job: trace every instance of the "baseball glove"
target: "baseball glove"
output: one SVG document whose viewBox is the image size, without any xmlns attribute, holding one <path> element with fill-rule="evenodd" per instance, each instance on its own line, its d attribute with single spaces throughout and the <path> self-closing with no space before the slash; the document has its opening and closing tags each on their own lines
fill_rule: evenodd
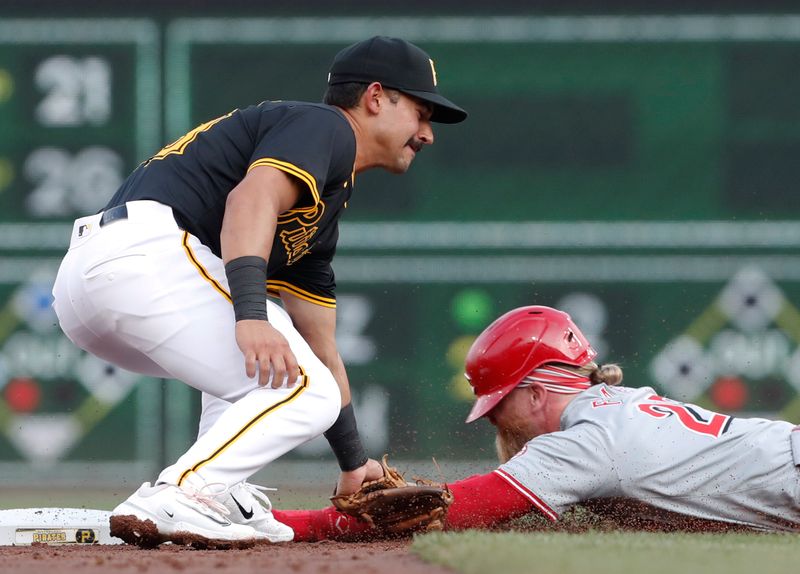
<svg viewBox="0 0 800 574">
<path fill-rule="evenodd" d="M 418 479 L 413 483 L 406 482 L 402 474 L 388 464 L 387 459 L 388 455 L 384 455 L 381 464 L 385 473 L 382 478 L 364 483 L 358 492 L 348 495 L 336 495 L 331 498 L 332 503 L 339 511 L 363 520 L 384 534 L 399 535 L 415 532 L 439 530 L 443 528 L 448 508 L 453 501 L 453 495 L 446 486 L 422 479 Z"/>
</svg>

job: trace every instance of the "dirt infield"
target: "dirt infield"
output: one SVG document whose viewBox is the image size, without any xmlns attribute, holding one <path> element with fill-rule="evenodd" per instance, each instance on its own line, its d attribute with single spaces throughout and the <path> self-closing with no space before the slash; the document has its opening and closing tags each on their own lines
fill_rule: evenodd
<svg viewBox="0 0 800 574">
<path fill-rule="evenodd" d="M 451 574 L 451 570 L 429 565 L 408 552 L 410 540 L 364 543 L 345 543 L 329 542 L 268 545 L 245 550 L 197 550 L 165 544 L 155 550 L 144 550 L 130 546 L 62 546 L 0 547 L 0 571 L 4 574 L 104 574 L 189 572 L 193 574 L 255 573 L 262 574 L 290 573 L 295 574 L 354 572 L 361 574 Z"/>
</svg>

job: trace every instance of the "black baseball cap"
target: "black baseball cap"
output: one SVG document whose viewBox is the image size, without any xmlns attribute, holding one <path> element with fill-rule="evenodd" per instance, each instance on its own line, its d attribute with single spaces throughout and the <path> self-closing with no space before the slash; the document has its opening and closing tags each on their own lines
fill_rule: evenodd
<svg viewBox="0 0 800 574">
<path fill-rule="evenodd" d="M 437 78 L 433 60 L 422 49 L 402 39 L 380 36 L 376 36 L 352 45 L 340 51 L 335 57 L 328 76 L 328 84 L 332 85 L 351 82 L 379 82 L 385 87 L 397 90 L 433 104 L 433 112 L 430 121 L 442 123 L 458 123 L 467 118 L 467 112 L 438 93 Z"/>
</svg>

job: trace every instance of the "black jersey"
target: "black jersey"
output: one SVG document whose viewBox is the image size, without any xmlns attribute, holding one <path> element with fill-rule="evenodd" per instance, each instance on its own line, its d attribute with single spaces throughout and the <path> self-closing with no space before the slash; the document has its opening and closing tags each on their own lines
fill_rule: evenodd
<svg viewBox="0 0 800 574">
<path fill-rule="evenodd" d="M 308 190 L 293 209 L 280 215 L 268 265 L 268 285 L 270 292 L 287 291 L 317 304 L 335 306 L 334 279 L 331 263 L 338 238 L 338 219 L 352 191 L 355 154 L 355 136 L 345 116 L 334 106 L 301 102 L 263 102 L 202 124 L 165 148 L 139 166 L 126 180 L 108 204 L 106 209 L 131 200 L 154 200 L 172 207 L 179 225 L 194 235 L 216 255 L 221 257 L 220 234 L 227 195 L 255 166 L 272 166 L 297 178 Z"/>
</svg>

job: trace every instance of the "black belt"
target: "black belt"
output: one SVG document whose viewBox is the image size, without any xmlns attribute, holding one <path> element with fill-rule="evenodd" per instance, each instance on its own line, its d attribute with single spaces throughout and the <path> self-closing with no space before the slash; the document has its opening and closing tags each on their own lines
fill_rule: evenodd
<svg viewBox="0 0 800 574">
<path fill-rule="evenodd" d="M 128 213 L 127 206 L 124 204 L 105 210 L 102 214 L 99 225 L 101 227 L 118 220 L 123 220 L 128 218 Z"/>
</svg>

